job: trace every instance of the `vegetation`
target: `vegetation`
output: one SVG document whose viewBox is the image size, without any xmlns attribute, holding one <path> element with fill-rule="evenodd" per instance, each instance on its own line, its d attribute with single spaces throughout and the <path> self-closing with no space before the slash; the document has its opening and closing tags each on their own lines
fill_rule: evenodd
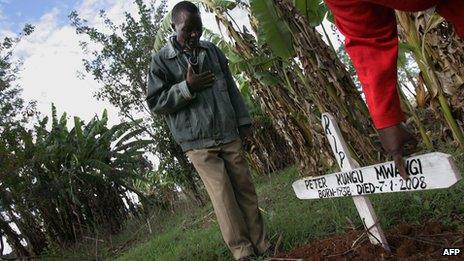
<svg viewBox="0 0 464 261">
<path fill-rule="evenodd" d="M 351 198 L 342 198 L 318 200 L 300 200 L 295 197 L 290 184 L 300 177 L 296 168 L 292 167 L 283 171 L 273 173 L 269 176 L 255 176 L 254 180 L 256 185 L 262 211 L 271 241 L 279 246 L 280 251 L 287 251 L 293 248 L 324 237 L 362 227 L 362 224 Z M 233 260 L 223 241 L 211 205 L 209 204 L 202 208 L 194 208 L 183 205 L 179 205 L 176 212 L 168 217 L 159 215 L 153 223 L 157 225 L 152 234 L 146 233 L 147 225 L 139 223 L 138 231 L 128 229 L 118 243 L 127 251 L 116 253 L 109 251 L 117 247 L 110 247 L 108 239 L 98 247 L 99 258 L 115 258 L 115 253 L 119 260 Z M 453 203 L 460 200 L 464 191 L 464 184 L 460 183 L 448 190 L 433 190 L 420 192 L 381 194 L 370 197 L 380 221 L 382 228 L 386 230 L 403 223 L 421 225 L 425 220 L 432 221 L 438 221 L 458 231 L 463 228 L 464 209 L 461 205 Z M 79 251 L 81 259 L 83 250 L 86 254 L 85 259 L 95 258 L 95 245 L 90 242 L 80 246 L 79 250 L 74 250 L 76 258 Z M 457 162 L 461 162 L 462 154 L 453 153 Z M 464 164 L 459 164 L 459 170 L 464 171 Z M 64 257 L 73 253 L 65 252 Z M 138 238 L 134 243 L 133 238 Z"/>
<path fill-rule="evenodd" d="M 34 27 L 27 24 L 21 33 L 18 37 L 5 37 L 0 43 L 0 134 L 6 131 L 11 127 L 17 126 L 25 123 L 35 112 L 35 102 L 31 101 L 27 104 L 21 97 L 22 88 L 14 83 L 17 78 L 17 74 L 20 68 L 20 61 L 13 61 L 12 57 L 14 49 L 21 38 L 27 36 L 34 31 Z"/>
<path fill-rule="evenodd" d="M 74 118 L 74 126 L 71 130 L 67 129 L 66 113 L 58 118 L 53 106 L 51 130 L 47 130 L 48 117 L 43 118 L 32 130 L 17 128 L 15 132 L 2 135 L 1 154 L 9 157 L 3 157 L 0 189 L 2 213 L 0 223 L 0 228 L 17 254 L 24 257 L 37 255 L 48 248 L 75 242 L 90 231 L 100 230 L 115 233 L 121 230 L 126 219 L 130 216 L 134 217 L 142 213 L 128 193 L 134 193 L 143 199 L 144 195 L 133 187 L 134 182 L 143 178 L 142 173 L 147 170 L 139 166 L 144 161 L 142 148 L 152 141 L 143 140 L 131 141 L 137 130 L 131 130 L 132 125 L 123 122 L 108 129 L 106 111 L 101 119 L 95 118 L 86 125 L 78 118 Z M 21 240 L 28 242 L 27 247 L 22 247 Z M 16 231 L 11 228 L 12 223 L 17 227 Z"/>
<path fill-rule="evenodd" d="M 454 33 L 450 24 L 436 14 L 428 12 L 413 13 L 397 12 L 398 21 L 402 28 L 401 32 L 401 36 L 405 44 L 403 45 L 411 51 L 421 72 L 420 79 L 422 86 L 418 85 L 418 91 L 422 107 L 439 107 L 442 113 L 434 113 L 436 118 L 441 119 L 447 128 L 451 131 L 453 139 L 462 148 L 464 148 L 464 135 L 458 121 L 462 122 L 462 115 L 459 115 L 461 104 L 455 103 L 454 108 L 450 106 L 450 98 L 445 96 L 457 94 L 459 89 L 464 82 L 462 78 L 464 71 L 460 69 L 464 53 L 462 49 L 462 41 L 458 39 Z M 454 119 L 453 110 L 456 116 L 461 116 L 461 119 Z M 424 140 L 429 138 L 422 135 Z"/>
<path fill-rule="evenodd" d="M 217 20 L 226 28 L 229 36 L 233 40 L 224 51 L 231 57 L 237 57 L 236 61 L 231 59 L 232 67 L 244 72 L 244 77 L 249 84 L 247 88 L 274 125 L 279 134 L 288 141 L 290 152 L 298 166 L 301 173 L 305 175 L 316 175 L 323 169 L 331 167 L 334 162 L 327 142 L 320 138 L 323 132 L 319 124 L 321 112 L 330 111 L 339 117 L 347 138 L 352 146 L 363 148 L 357 158 L 370 162 L 376 150 L 369 137 L 361 134 L 374 132 L 367 120 L 367 110 L 359 94 L 347 73 L 331 48 L 323 42 L 321 36 L 308 24 L 308 20 L 299 14 L 290 2 L 250 1 L 250 5 L 241 2 L 236 8 L 241 8 L 251 16 L 250 27 L 254 30 L 254 34 L 238 28 L 228 14 L 227 8 L 218 8 L 222 3 L 231 1 L 200 1 L 209 10 L 213 10 Z M 348 107 L 358 108 L 350 113 Z M 274 26 L 274 21 L 278 21 L 279 26 Z M 233 7 L 230 3 L 229 8 Z"/>
</svg>

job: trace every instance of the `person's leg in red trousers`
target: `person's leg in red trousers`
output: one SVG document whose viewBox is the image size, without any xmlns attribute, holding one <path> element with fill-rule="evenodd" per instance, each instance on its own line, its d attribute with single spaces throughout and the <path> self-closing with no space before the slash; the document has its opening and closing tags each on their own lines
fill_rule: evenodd
<svg viewBox="0 0 464 261">
<path fill-rule="evenodd" d="M 404 117 L 400 107 L 400 103 L 396 89 L 397 81 L 397 66 L 398 36 L 396 26 L 395 14 L 393 9 L 372 3 L 358 0 L 326 0 L 327 4 L 334 14 L 336 25 L 345 37 L 345 46 L 355 68 L 363 88 L 369 110 L 374 124 L 377 129 L 381 129 L 395 125 L 403 121 Z"/>
<path fill-rule="evenodd" d="M 406 175 L 401 169 L 402 148 L 404 143 L 412 137 L 399 125 L 404 119 L 396 87 L 397 83 L 397 67 L 398 39 L 394 9 L 406 11 L 417 11 L 424 10 L 437 5 L 436 10 L 453 24 L 458 34 L 463 38 L 464 28 L 464 0 L 458 0 L 342 0 L 325 0 L 334 15 L 336 24 L 339 29 L 345 37 L 345 46 L 360 79 L 374 125 L 380 131 L 380 139 L 384 147 L 393 157 L 403 175 Z"/>
</svg>

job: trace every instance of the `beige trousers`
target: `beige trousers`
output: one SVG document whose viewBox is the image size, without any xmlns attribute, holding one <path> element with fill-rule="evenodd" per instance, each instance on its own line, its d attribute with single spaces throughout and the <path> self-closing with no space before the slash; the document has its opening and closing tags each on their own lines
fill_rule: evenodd
<svg viewBox="0 0 464 261">
<path fill-rule="evenodd" d="M 192 150 L 188 151 L 187 154 L 201 178 L 211 199 L 216 216 L 225 242 L 236 259 L 254 254 L 261 254 L 266 251 L 269 245 L 265 237 L 265 231 L 261 214 L 258 208 L 258 202 L 254 184 L 252 183 L 250 171 L 242 150 L 241 139 L 216 147 Z"/>
</svg>

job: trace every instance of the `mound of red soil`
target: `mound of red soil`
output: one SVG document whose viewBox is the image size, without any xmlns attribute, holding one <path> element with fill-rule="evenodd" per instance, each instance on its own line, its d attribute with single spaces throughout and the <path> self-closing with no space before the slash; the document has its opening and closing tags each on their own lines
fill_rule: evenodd
<svg viewBox="0 0 464 261">
<path fill-rule="evenodd" d="M 385 232 L 391 251 L 392 252 L 385 251 L 382 247 L 371 244 L 366 234 L 361 231 L 351 231 L 344 234 L 331 236 L 322 240 L 314 241 L 306 245 L 293 249 L 286 253 L 282 253 L 275 257 L 267 260 L 376 260 L 430 260 L 445 259 L 442 255 L 443 248 L 448 247 L 459 248 L 464 252 L 464 231 L 457 231 L 447 228 L 436 222 L 431 222 L 422 226 L 418 226 L 403 224 Z M 464 255 L 462 253 L 458 256 L 450 259 L 464 260 Z"/>
</svg>

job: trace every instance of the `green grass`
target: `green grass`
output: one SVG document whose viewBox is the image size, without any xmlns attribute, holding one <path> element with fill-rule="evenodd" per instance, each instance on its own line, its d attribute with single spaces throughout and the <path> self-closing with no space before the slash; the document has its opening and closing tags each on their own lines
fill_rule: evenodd
<svg viewBox="0 0 464 261">
<path fill-rule="evenodd" d="M 281 235 L 281 249 L 287 250 L 334 233 L 341 233 L 349 229 L 352 223 L 357 227 L 362 226 L 361 222 L 351 198 L 342 198 L 318 200 L 300 200 L 295 197 L 291 184 L 299 177 L 295 169 L 291 168 L 284 171 L 272 174 L 271 177 L 257 177 L 255 182 L 269 236 L 274 244 Z M 158 224 L 163 229 L 150 237 L 144 242 L 131 248 L 118 258 L 121 260 L 229 260 L 233 259 L 222 240 L 214 215 L 210 215 L 213 208 L 209 205 L 201 209 L 185 209 L 159 220 Z M 387 229 L 401 223 L 422 224 L 427 220 L 435 220 L 452 227 L 464 227 L 464 204 L 462 204 L 464 192 L 464 182 L 461 182 L 449 189 L 416 192 L 381 194 L 374 195 L 370 197 L 383 229 Z M 454 156 L 462 173 L 464 167 L 463 154 Z"/>
<path fill-rule="evenodd" d="M 154 214 L 151 219 L 152 235 L 148 231 L 146 220 L 133 219 L 127 223 L 126 229 L 117 235 L 110 236 L 90 235 L 81 242 L 62 251 L 56 249 L 48 251 L 49 257 L 42 256 L 42 260 L 54 260 L 58 259 L 75 260 L 107 259 L 134 260 L 233 260 L 223 241 L 210 203 L 201 209 L 188 202 L 181 202 L 177 207 L 175 212 L 162 212 Z M 360 228 L 362 224 L 351 198 L 341 198 L 317 200 L 298 200 L 294 194 L 291 184 L 299 178 L 295 167 L 267 176 L 255 177 L 254 179 L 269 237 L 274 244 L 281 237 L 280 249 L 285 251 L 317 239 L 321 239 L 330 234 L 346 232 L 354 226 Z M 413 192 L 378 194 L 370 197 L 383 229 L 385 230 L 401 223 L 418 224 L 433 220 L 455 228 L 464 228 L 464 181 L 448 189 Z M 452 152 L 462 174 L 464 169 L 464 153 Z M 102 241 L 95 245 L 96 236 Z"/>
</svg>

